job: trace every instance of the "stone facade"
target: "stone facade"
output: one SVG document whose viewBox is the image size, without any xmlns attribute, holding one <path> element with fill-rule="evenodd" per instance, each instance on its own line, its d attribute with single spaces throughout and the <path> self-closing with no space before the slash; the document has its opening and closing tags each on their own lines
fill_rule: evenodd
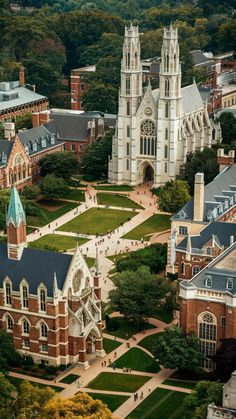
<svg viewBox="0 0 236 419">
<path fill-rule="evenodd" d="M 212 403 L 208 405 L 207 414 L 207 419 L 213 419 L 217 418 L 222 419 L 234 419 L 236 416 L 236 371 L 234 371 L 229 381 L 224 385 L 223 390 L 223 395 L 222 406 L 217 406 L 213 403 Z"/>
</svg>

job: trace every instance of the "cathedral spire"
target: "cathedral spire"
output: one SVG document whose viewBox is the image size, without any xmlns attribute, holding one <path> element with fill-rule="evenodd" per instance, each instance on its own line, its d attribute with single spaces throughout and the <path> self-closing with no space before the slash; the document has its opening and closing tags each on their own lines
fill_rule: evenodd
<svg viewBox="0 0 236 419">
<path fill-rule="evenodd" d="M 11 259 L 15 259 L 20 260 L 23 252 L 23 250 L 27 243 L 26 234 L 26 216 L 17 190 L 14 186 L 11 190 L 10 199 L 8 210 L 6 218 L 7 232 L 7 237 L 8 257 Z"/>
</svg>

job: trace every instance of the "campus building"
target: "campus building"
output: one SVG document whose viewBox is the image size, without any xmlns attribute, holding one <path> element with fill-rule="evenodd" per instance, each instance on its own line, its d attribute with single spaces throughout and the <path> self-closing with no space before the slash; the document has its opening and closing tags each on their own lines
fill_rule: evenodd
<svg viewBox="0 0 236 419">
<path fill-rule="evenodd" d="M 164 30 L 159 77 L 159 88 L 152 90 L 150 81 L 147 88 L 143 89 L 142 74 L 142 67 L 140 57 L 140 44 L 138 27 L 131 26 L 125 30 L 121 70 L 121 82 L 119 100 L 119 108 L 115 134 L 113 139 L 112 156 L 109 165 L 109 179 L 110 183 L 136 185 L 148 180 L 154 182 L 154 187 L 158 187 L 175 178 L 179 174 L 189 152 L 193 152 L 197 149 L 201 150 L 205 147 L 211 147 L 213 140 L 221 142 L 221 131 L 218 123 L 210 120 L 208 114 L 206 105 L 203 101 L 195 82 L 191 85 L 181 88 L 181 65 L 179 59 L 178 31 L 172 25 Z"/>
<path fill-rule="evenodd" d="M 49 104 L 47 97 L 46 97 L 35 92 L 35 86 L 30 86 L 25 83 L 24 67 L 21 67 L 19 74 L 19 81 L 1 82 L 0 85 L 0 121 L 10 121 L 15 118 L 29 112 L 33 112 L 40 111 L 47 109 Z M 33 90 L 29 89 L 27 86 L 33 88 Z"/>
<path fill-rule="evenodd" d="M 208 405 L 207 414 L 207 419 L 213 419 L 217 418 L 222 419 L 235 419 L 236 415 L 236 371 L 234 371 L 231 376 L 230 380 L 224 385 L 223 390 L 222 406 L 217 406 L 213 403 L 212 403 Z"/>
<path fill-rule="evenodd" d="M 26 225 L 25 215 L 16 187 L 11 190 L 10 202 L 6 219 L 7 229 L 7 243 L 0 243 L 0 327 L 12 336 L 15 348 L 25 357 L 31 356 L 35 362 L 41 362 L 56 365 L 73 363 L 77 362 L 85 367 L 89 366 L 89 354 L 96 356 L 101 356 L 105 354 L 103 350 L 101 307 L 101 291 L 99 283 L 99 276 L 98 259 L 96 265 L 96 273 L 92 275 L 78 247 L 73 255 L 31 248 L 27 248 Z"/>
<path fill-rule="evenodd" d="M 39 175 L 40 169 L 38 163 L 41 158 L 48 154 L 63 151 L 64 147 L 64 143 L 56 138 L 55 135 L 48 130 L 43 126 L 19 132 L 16 136 L 14 123 L 8 122 L 4 122 L 5 134 L 5 139 L 0 140 L 0 189 L 9 188 L 13 183 L 19 190 L 30 184 L 39 180 Z"/>
</svg>

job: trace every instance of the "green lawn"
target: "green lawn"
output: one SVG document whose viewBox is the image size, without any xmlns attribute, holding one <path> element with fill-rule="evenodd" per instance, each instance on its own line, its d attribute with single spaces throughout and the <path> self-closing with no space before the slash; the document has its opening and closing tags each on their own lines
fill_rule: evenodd
<svg viewBox="0 0 236 419">
<path fill-rule="evenodd" d="M 80 376 L 81 375 L 75 374 L 70 374 L 68 375 L 61 380 L 60 381 L 61 383 L 70 384 L 77 380 Z"/>
<path fill-rule="evenodd" d="M 129 419 L 182 419 L 181 406 L 184 399 L 187 395 L 186 393 L 176 392 L 159 388 L 154 391 L 135 409 L 129 415 Z"/>
<path fill-rule="evenodd" d="M 104 333 L 107 333 L 111 335 L 119 337 L 119 338 L 128 339 L 133 335 L 139 332 L 140 332 L 140 328 L 136 327 L 135 327 L 124 319 L 123 317 L 114 317 L 111 319 L 116 319 L 117 325 L 118 323 L 118 327 L 115 331 L 111 331 L 106 329 L 105 328 Z M 147 324 L 147 328 L 149 329 L 154 327 L 153 325 L 149 324 Z"/>
<path fill-rule="evenodd" d="M 171 224 L 170 221 L 170 215 L 159 214 L 155 214 L 149 218 L 141 224 L 129 232 L 125 235 L 122 237 L 124 238 L 132 240 L 141 240 L 142 238 L 148 242 L 152 234 L 163 231 L 169 229 Z"/>
<path fill-rule="evenodd" d="M 103 193 L 99 193 L 97 194 L 98 204 L 104 205 L 121 207 L 138 209 L 142 209 L 144 207 L 142 207 L 135 202 L 124 195 L 114 194 Z"/>
<path fill-rule="evenodd" d="M 58 200 L 58 201 L 43 200 L 39 201 L 38 203 L 39 207 L 37 212 L 37 216 L 28 216 L 27 219 L 27 224 L 31 226 L 41 227 L 55 220 L 59 217 L 63 215 L 73 209 L 77 207 L 77 204 Z M 40 202 L 44 205 L 47 205 L 52 210 L 49 210 L 45 208 L 40 207 Z M 55 210 L 52 209 L 55 208 Z"/>
<path fill-rule="evenodd" d="M 141 340 L 138 344 L 139 346 L 143 347 L 149 351 L 151 353 L 153 353 L 153 347 L 156 347 L 157 345 L 157 341 L 158 337 L 164 332 L 159 332 L 161 333 L 156 333 L 152 335 L 150 335 Z"/>
<path fill-rule="evenodd" d="M 82 190 L 74 188 L 70 188 L 70 189 L 67 194 L 63 197 L 65 199 L 83 202 L 84 200 L 85 202 L 85 195 L 84 190 Z"/>
<path fill-rule="evenodd" d="M 97 400 L 97 399 L 102 401 L 105 405 L 106 404 L 109 409 L 113 412 L 120 406 L 128 399 L 128 396 L 118 395 L 109 394 L 95 393 L 88 393 L 93 399 Z"/>
<path fill-rule="evenodd" d="M 130 368 L 135 371 L 140 371 L 152 373 L 156 373 L 160 371 L 160 368 L 157 362 L 150 356 L 142 350 L 138 348 L 134 347 L 136 348 L 132 348 L 127 352 L 115 361 L 115 364 L 117 368 Z"/>
<path fill-rule="evenodd" d="M 161 383 L 167 385 L 171 386 L 175 386 L 183 388 L 192 389 L 194 389 L 197 383 L 197 382 L 181 380 L 168 379 Z"/>
<path fill-rule="evenodd" d="M 28 247 L 39 248 L 43 248 L 47 249 L 48 247 L 49 246 L 54 248 L 58 251 L 64 251 L 75 248 L 78 242 L 80 246 L 88 241 L 88 239 L 72 237 L 71 236 L 67 236 L 56 234 L 50 234 L 44 236 L 33 242 L 29 243 Z"/>
<path fill-rule="evenodd" d="M 92 208 L 60 227 L 58 230 L 79 233 L 89 234 L 96 235 L 103 235 L 110 231 L 115 229 L 132 218 L 136 214 L 130 211 L 124 211 L 108 209 L 102 209 Z"/>
<path fill-rule="evenodd" d="M 116 341 L 113 339 L 103 338 L 103 345 L 104 349 L 107 354 L 111 352 L 117 348 L 121 345 L 121 342 Z"/>
<path fill-rule="evenodd" d="M 89 268 L 92 268 L 95 264 L 95 258 L 91 257 L 85 257 L 86 262 Z"/>
<path fill-rule="evenodd" d="M 29 381 L 32 385 L 37 386 L 41 388 L 49 387 L 53 389 L 56 392 L 60 392 L 64 389 L 62 387 L 51 385 L 47 385 L 39 383 L 33 382 L 34 381 Z M 28 380 L 23 380 L 20 378 L 15 377 L 11 376 L 7 376 L 7 378 L 12 384 L 16 389 L 18 389 L 20 385 L 23 381 L 27 381 Z"/>
<path fill-rule="evenodd" d="M 128 185 L 98 185 L 100 186 L 95 186 L 95 189 L 105 191 L 119 191 L 128 192 L 133 190 L 133 187 Z"/>
<path fill-rule="evenodd" d="M 151 378 L 146 376 L 131 375 L 122 373 L 118 373 L 102 372 L 93 380 L 86 386 L 93 389 L 102 390 L 106 390 L 122 392 L 128 392 L 132 393 L 136 391 L 148 381 Z"/>
</svg>

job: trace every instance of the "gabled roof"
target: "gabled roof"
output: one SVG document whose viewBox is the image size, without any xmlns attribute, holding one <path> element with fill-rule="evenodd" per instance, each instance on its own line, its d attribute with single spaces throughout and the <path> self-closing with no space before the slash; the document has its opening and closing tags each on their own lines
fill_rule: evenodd
<svg viewBox="0 0 236 419">
<path fill-rule="evenodd" d="M 19 132 L 18 135 L 22 143 L 25 148 L 27 147 L 27 151 L 29 155 L 32 155 L 44 150 L 52 148 L 62 143 L 62 142 L 57 139 L 55 135 L 46 128 L 46 127 L 42 125 L 28 130 Z"/>
<path fill-rule="evenodd" d="M 34 92 L 35 91 L 30 90 L 25 87 L 16 86 L 16 82 L 12 82 L 14 83 L 9 85 L 10 88 L 4 89 L 4 84 L 7 84 L 5 83 L 1 83 L 0 86 L 0 112 L 8 109 L 14 107 L 41 100 L 47 100 L 47 98 L 46 97 Z"/>
<path fill-rule="evenodd" d="M 232 198 L 235 204 L 236 194 L 236 163 L 232 166 L 227 168 L 221 172 L 208 184 L 204 188 L 204 214 L 203 221 L 210 222 L 209 213 L 216 209 L 226 201 Z M 193 220 L 194 197 L 191 200 L 187 202 L 181 210 L 172 217 L 172 219 L 181 219 L 180 215 L 182 211 L 186 214 L 186 219 Z M 217 217 L 221 214 L 217 211 Z M 223 208 L 222 213 L 227 209 Z"/>
<path fill-rule="evenodd" d="M 56 273 L 58 288 L 62 290 L 72 258 L 72 255 L 71 255 L 38 249 L 29 248 L 25 248 L 20 260 L 8 259 L 7 250 L 7 243 L 0 243 L 0 287 L 3 288 L 3 280 L 8 276 L 12 282 L 12 287 L 13 291 L 19 291 L 20 283 L 23 278 L 29 283 L 29 293 L 32 294 L 37 295 L 37 288 L 42 283 L 47 287 L 47 295 L 52 298 L 53 292 L 54 273 Z"/>
<path fill-rule="evenodd" d="M 204 55 L 204 53 L 200 50 L 194 50 L 190 52 L 191 54 L 194 65 L 207 64 L 212 64 L 210 63 L 214 61 Z"/>
<path fill-rule="evenodd" d="M 201 249 L 212 237 L 214 235 L 215 240 L 219 246 L 224 246 L 225 248 L 230 246 L 230 237 L 233 235 L 236 241 L 236 223 L 232 223 L 216 221 L 211 221 L 198 235 L 194 236 L 190 236 L 191 244 L 191 249 Z M 176 247 L 177 249 L 182 250 L 186 250 L 187 242 L 187 238 L 184 238 Z"/>
<path fill-rule="evenodd" d="M 7 226 L 12 221 L 15 227 L 19 226 L 20 222 L 22 222 L 26 223 L 26 219 L 24 210 L 17 190 L 14 186 L 11 190 L 10 199 L 7 216 L 6 220 Z"/>
<path fill-rule="evenodd" d="M 193 279 L 189 281 L 181 281 L 181 287 L 185 288 L 189 288 L 194 287 L 202 289 L 218 291 L 232 294 L 236 295 L 236 271 L 235 267 L 236 253 L 236 242 L 222 253 L 215 259 L 211 262 L 206 267 L 193 277 Z M 211 279 L 211 286 L 208 286 L 207 279 Z M 232 281 L 232 288 L 228 288 L 229 281 Z"/>
<path fill-rule="evenodd" d="M 183 112 L 186 113 L 190 113 L 200 109 L 204 109 L 204 104 L 197 86 L 194 82 L 193 84 L 185 87 L 181 88 L 181 92 L 183 107 Z"/>
</svg>

